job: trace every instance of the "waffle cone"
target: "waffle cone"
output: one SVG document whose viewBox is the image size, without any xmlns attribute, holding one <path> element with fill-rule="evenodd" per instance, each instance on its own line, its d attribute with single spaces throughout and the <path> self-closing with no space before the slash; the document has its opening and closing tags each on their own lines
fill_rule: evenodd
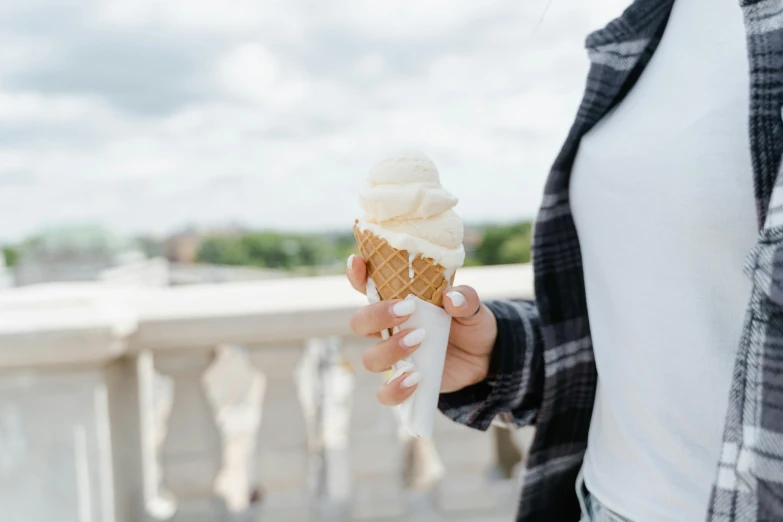
<svg viewBox="0 0 783 522">
<path fill-rule="evenodd" d="M 372 278 L 382 300 L 401 299 L 411 294 L 435 305 L 442 307 L 442 300 L 445 289 L 453 283 L 453 274 L 448 281 L 443 274 L 444 268 L 432 259 L 423 257 L 417 254 L 411 263 L 408 251 L 395 249 L 389 245 L 387 241 L 367 231 L 361 231 L 358 226 L 354 226 L 354 233 L 359 250 L 367 266 L 368 276 Z M 414 277 L 410 277 L 410 267 L 412 263 Z"/>
</svg>

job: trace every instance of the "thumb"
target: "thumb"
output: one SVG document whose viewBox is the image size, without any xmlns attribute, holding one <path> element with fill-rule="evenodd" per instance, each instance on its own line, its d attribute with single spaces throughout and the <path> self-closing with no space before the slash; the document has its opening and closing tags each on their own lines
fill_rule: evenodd
<svg viewBox="0 0 783 522">
<path fill-rule="evenodd" d="M 463 324 L 467 325 L 479 322 L 480 318 L 481 303 L 477 293 L 471 286 L 455 286 L 447 289 L 443 300 L 444 308 L 454 319 Z"/>
<path fill-rule="evenodd" d="M 351 254 L 347 261 L 347 269 L 346 274 L 353 288 L 362 293 L 366 293 L 367 273 L 367 268 L 362 258 L 354 254 Z"/>
</svg>

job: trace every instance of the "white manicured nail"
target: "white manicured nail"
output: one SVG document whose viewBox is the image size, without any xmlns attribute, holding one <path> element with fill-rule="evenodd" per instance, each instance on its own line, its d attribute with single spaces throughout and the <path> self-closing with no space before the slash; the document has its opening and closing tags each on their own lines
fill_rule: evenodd
<svg viewBox="0 0 783 522">
<path fill-rule="evenodd" d="M 347 260 L 347 267 L 350 272 L 352 269 L 352 267 L 353 261 L 356 256 L 355 254 L 351 254 Z"/>
<path fill-rule="evenodd" d="M 391 313 L 398 317 L 404 317 L 412 314 L 415 309 L 415 301 L 411 300 L 404 300 L 397 303 L 391 307 Z"/>
<path fill-rule="evenodd" d="M 466 305 L 466 301 L 465 297 L 459 292 L 457 291 L 451 291 L 446 293 L 446 296 L 450 299 L 453 306 L 458 308 Z"/>
<path fill-rule="evenodd" d="M 405 335 L 401 340 L 401 346 L 409 348 L 414 347 L 418 345 L 423 341 L 426 336 L 426 332 L 423 328 L 419 328 L 412 331 Z"/>
<path fill-rule="evenodd" d="M 409 375 L 401 382 L 400 387 L 404 389 L 412 387 L 419 383 L 421 379 L 421 374 L 418 372 L 414 372 Z"/>
</svg>

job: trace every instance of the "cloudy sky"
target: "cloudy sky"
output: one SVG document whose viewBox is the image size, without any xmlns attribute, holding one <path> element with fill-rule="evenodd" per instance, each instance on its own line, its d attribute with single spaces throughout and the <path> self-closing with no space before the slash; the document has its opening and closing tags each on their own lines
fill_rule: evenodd
<svg viewBox="0 0 783 522">
<path fill-rule="evenodd" d="M 70 223 L 100 222 L 122 231 L 163 233 L 183 226 L 237 223 L 302 230 L 347 227 L 358 212 L 356 190 L 368 168 L 387 151 L 404 146 L 418 146 L 437 162 L 444 185 L 461 198 L 457 210 L 468 220 L 506 220 L 535 213 L 547 170 L 575 111 L 587 66 L 582 44 L 585 35 L 618 14 L 629 0 L 518 0 L 496 1 L 454 0 L 163 0 L 7 0 L 0 3 L 0 240 L 17 239 L 45 227 Z"/>
</svg>

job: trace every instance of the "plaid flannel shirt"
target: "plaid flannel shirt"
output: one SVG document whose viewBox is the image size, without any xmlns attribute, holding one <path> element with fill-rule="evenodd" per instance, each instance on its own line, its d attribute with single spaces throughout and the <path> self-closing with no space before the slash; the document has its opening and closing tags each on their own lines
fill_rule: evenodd
<svg viewBox="0 0 783 522">
<path fill-rule="evenodd" d="M 663 34 L 674 0 L 636 0 L 620 17 L 587 38 L 586 45 L 591 61 L 586 90 L 574 124 L 549 176 L 533 239 L 536 302 L 488 302 L 498 321 L 498 337 L 488 380 L 460 391 L 441 395 L 440 407 L 451 419 L 485 430 L 498 414 L 520 425 L 535 424 L 537 429 L 524 474 L 524 484 L 517 521 L 567 522 L 580 520 L 574 482 L 585 452 L 597 381 L 585 296 L 580 248 L 569 201 L 569 177 L 581 138 L 629 92 L 651 58 Z M 783 0 L 742 0 L 750 67 L 750 144 L 753 162 L 753 176 L 760 234 L 757 244 L 748 257 L 747 272 L 754 283 L 736 361 L 724 433 L 724 442 L 709 507 L 704 508 L 707 522 L 783 521 L 783 176 L 779 176 L 783 146 Z"/>
</svg>

